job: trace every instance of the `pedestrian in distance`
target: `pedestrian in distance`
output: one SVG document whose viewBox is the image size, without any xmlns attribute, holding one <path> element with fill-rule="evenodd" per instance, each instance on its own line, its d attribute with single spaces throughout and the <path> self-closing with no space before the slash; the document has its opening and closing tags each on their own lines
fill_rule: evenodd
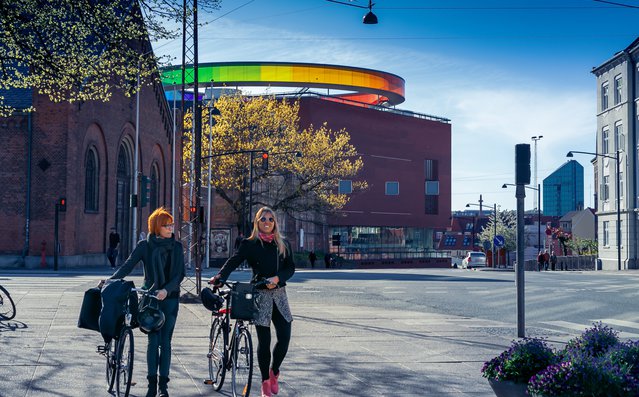
<svg viewBox="0 0 639 397">
<path fill-rule="evenodd" d="M 116 266 L 118 254 L 118 249 L 120 242 L 120 236 L 117 232 L 116 227 L 112 227 L 109 236 L 109 246 L 107 250 L 107 258 L 110 263 L 112 268 L 115 268 Z"/>
<path fill-rule="evenodd" d="M 269 282 L 263 289 L 257 289 L 258 313 L 254 321 L 258 340 L 257 353 L 258 363 L 261 375 L 261 397 L 269 397 L 279 392 L 280 367 L 287 353 L 291 336 L 291 323 L 293 319 L 290 309 L 285 288 L 286 282 L 293 276 L 295 269 L 292 251 L 289 243 L 284 239 L 279 230 L 277 219 L 273 210 L 267 207 L 262 207 L 257 212 L 254 219 L 252 233 L 248 238 L 242 241 L 236 254 L 228 259 L 217 275 L 211 278 L 210 282 L 219 287 L 228 277 L 243 261 L 247 262 L 252 271 L 251 283 L 257 283 L 265 279 Z M 271 332 L 270 323 L 274 323 L 277 340 L 271 355 Z"/>
<path fill-rule="evenodd" d="M 550 260 L 550 256 L 547 250 L 545 250 L 543 256 L 544 270 L 547 271 L 548 271 Z"/>
<path fill-rule="evenodd" d="M 326 253 L 324 256 L 324 258 L 325 268 L 328 269 L 330 268 L 331 260 L 331 255 L 330 253 Z"/>
<path fill-rule="evenodd" d="M 556 269 L 557 261 L 557 256 L 556 256 L 554 251 L 551 251 L 550 259 L 551 269 L 553 271 L 558 270 Z"/>
<path fill-rule="evenodd" d="M 537 257 L 538 269 L 538 271 L 541 271 L 543 267 L 544 261 L 544 255 L 542 251 L 539 251 L 539 253 Z"/>
<path fill-rule="evenodd" d="M 317 258 L 316 253 L 315 255 L 314 251 L 311 251 L 308 256 L 310 264 L 311 264 L 311 268 L 314 268 L 314 265 Z"/>
<path fill-rule="evenodd" d="M 179 306 L 180 284 L 185 275 L 184 265 L 183 248 L 182 244 L 176 240 L 173 232 L 174 228 L 173 216 L 161 206 L 148 217 L 148 235 L 146 240 L 141 240 L 125 262 L 110 278 L 119 279 L 126 277 L 140 261 L 144 264 L 144 281 L 143 288 L 155 292 L 159 303 L 159 309 L 164 313 L 165 319 L 164 325 L 157 331 L 148 333 L 147 360 L 147 370 L 148 388 L 146 397 L 156 397 L 159 388 L 159 397 L 169 397 L 168 388 L 171 358 L 171 342 L 177 318 Z"/>
</svg>

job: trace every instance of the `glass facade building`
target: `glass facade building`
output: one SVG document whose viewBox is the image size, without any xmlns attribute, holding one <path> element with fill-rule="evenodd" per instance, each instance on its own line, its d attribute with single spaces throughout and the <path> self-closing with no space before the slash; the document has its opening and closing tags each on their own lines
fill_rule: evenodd
<svg viewBox="0 0 639 397">
<path fill-rule="evenodd" d="M 329 236 L 339 236 L 340 246 L 330 245 L 330 252 L 337 254 L 348 260 L 395 259 L 435 257 L 443 256 L 441 252 L 435 251 L 433 239 L 433 229 L 427 228 L 399 227 L 349 226 L 329 227 Z"/>
<path fill-rule="evenodd" d="M 556 216 L 560 217 L 571 211 L 584 209 L 584 167 L 575 160 L 570 160 L 561 166 L 547 177 L 543 181 L 543 214 L 546 216 Z"/>
</svg>

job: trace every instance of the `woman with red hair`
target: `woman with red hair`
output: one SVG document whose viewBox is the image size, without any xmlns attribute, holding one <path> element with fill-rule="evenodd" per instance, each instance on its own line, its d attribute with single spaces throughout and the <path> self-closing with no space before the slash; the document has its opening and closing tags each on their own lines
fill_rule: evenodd
<svg viewBox="0 0 639 397">
<path fill-rule="evenodd" d="M 129 275 L 135 266 L 142 260 L 144 268 L 144 283 L 143 288 L 154 291 L 159 301 L 159 307 L 165 316 L 165 323 L 158 331 L 148 333 L 147 360 L 148 378 L 148 389 L 146 397 L 156 397 L 159 387 L 160 397 L 168 397 L 167 383 L 169 382 L 169 375 L 171 356 L 171 341 L 177 317 L 179 306 L 180 284 L 185 275 L 183 249 L 181 242 L 175 240 L 173 216 L 161 206 L 148 217 L 148 235 L 146 240 L 141 240 L 123 265 L 113 275 L 110 279 L 120 279 Z"/>
</svg>

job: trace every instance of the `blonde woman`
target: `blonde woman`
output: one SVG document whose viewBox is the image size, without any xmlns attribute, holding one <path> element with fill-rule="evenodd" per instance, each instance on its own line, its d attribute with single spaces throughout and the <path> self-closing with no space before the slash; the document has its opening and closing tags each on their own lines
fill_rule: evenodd
<svg viewBox="0 0 639 397">
<path fill-rule="evenodd" d="M 228 259 L 217 275 L 211 278 L 211 282 L 217 285 L 226 280 L 230 273 L 246 260 L 252 271 L 252 278 L 251 282 L 256 283 L 267 278 L 268 282 L 265 289 L 258 290 L 260 297 L 259 311 L 254 321 L 258 340 L 257 354 L 258 362 L 262 378 L 261 391 L 262 397 L 269 397 L 279 392 L 278 380 L 280 375 L 280 367 L 287 353 L 291 335 L 291 327 L 292 317 L 285 289 L 286 283 L 294 274 L 295 268 L 289 243 L 284 239 L 280 233 L 275 213 L 269 207 L 262 207 L 257 212 L 254 219 L 252 232 L 249 237 L 241 242 L 235 255 Z M 270 327 L 271 321 L 274 325 L 277 339 L 271 355 L 271 331 Z"/>
</svg>

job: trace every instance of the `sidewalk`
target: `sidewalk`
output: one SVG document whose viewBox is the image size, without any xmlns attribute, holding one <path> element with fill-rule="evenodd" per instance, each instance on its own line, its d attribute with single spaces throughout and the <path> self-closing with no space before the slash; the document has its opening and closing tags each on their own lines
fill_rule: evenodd
<svg viewBox="0 0 639 397">
<path fill-rule="evenodd" d="M 356 307 L 347 303 L 327 307 L 304 298 L 301 287 L 292 282 L 288 288 L 294 315 L 293 334 L 288 356 L 282 369 L 280 397 L 305 396 L 493 396 L 492 392 L 480 373 L 482 363 L 508 346 L 512 337 L 487 334 L 482 328 L 491 325 L 483 320 L 431 313 L 380 309 L 372 301 L 369 305 Z M 9 279 L 0 275 L 0 284 L 8 285 L 18 305 L 18 314 L 14 320 L 0 323 L 0 353 L 3 358 L 0 370 L 0 397 L 80 396 L 107 396 L 103 357 L 94 352 L 101 339 L 100 334 L 75 327 L 84 291 L 93 286 L 101 274 L 111 274 L 109 270 L 89 275 L 65 271 L 63 275 L 50 272 L 19 271 Z M 230 396 L 230 384 L 226 382 L 219 394 L 203 383 L 208 374 L 207 353 L 208 328 L 210 315 L 201 304 L 181 304 L 175 334 L 170 389 L 171 395 L 177 397 L 204 396 Z M 139 383 L 132 388 L 131 396 L 143 396 L 145 392 L 145 358 L 146 336 L 135 330 L 135 380 Z M 256 361 L 251 396 L 259 396 L 259 372 Z M 133 277 L 137 285 L 141 282 L 141 277 Z M 213 273 L 214 269 L 207 269 L 204 274 Z"/>
</svg>

